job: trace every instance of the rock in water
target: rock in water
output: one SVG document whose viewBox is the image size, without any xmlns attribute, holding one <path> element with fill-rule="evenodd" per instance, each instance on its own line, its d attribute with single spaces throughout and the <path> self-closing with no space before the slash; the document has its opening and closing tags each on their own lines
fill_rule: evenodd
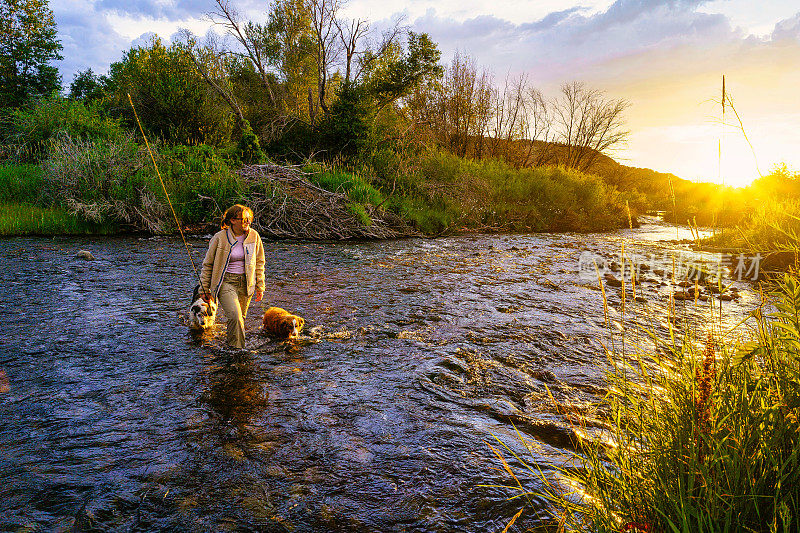
<svg viewBox="0 0 800 533">
<path fill-rule="evenodd" d="M 95 260 L 94 256 L 89 251 L 85 250 L 81 250 L 76 253 L 75 258 L 78 258 L 88 260 Z"/>
</svg>

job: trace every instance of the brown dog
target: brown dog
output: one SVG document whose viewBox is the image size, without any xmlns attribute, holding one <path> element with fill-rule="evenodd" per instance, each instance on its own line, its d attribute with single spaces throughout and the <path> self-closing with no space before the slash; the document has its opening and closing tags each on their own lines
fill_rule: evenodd
<svg viewBox="0 0 800 533">
<path fill-rule="evenodd" d="M 283 309 L 276 307 L 271 307 L 265 311 L 262 322 L 264 332 L 271 337 L 279 339 L 290 339 L 297 338 L 304 325 L 304 319 L 298 316 L 289 313 Z"/>
</svg>

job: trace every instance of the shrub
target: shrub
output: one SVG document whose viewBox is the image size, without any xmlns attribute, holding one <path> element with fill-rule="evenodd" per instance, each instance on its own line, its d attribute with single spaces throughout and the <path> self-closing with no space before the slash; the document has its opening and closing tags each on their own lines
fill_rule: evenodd
<svg viewBox="0 0 800 533">
<path fill-rule="evenodd" d="M 223 145 L 229 141 L 233 126 L 233 117 L 231 112 L 224 104 L 220 104 L 198 71 L 185 45 L 176 43 L 166 48 L 157 37 L 148 46 L 133 48 L 127 52 L 122 60 L 111 65 L 109 73 L 109 85 L 115 88 L 112 103 L 131 128 L 136 126 L 134 116 L 127 95 L 131 95 L 144 129 L 150 134 L 158 137 L 171 144 L 202 144 Z"/>
<path fill-rule="evenodd" d="M 96 106 L 87 107 L 82 103 L 56 95 L 34 99 L 29 105 L 13 111 L 10 115 L 11 131 L 8 139 L 18 158 L 27 161 L 37 161 L 46 157 L 50 141 L 59 133 L 64 133 L 73 138 L 80 139 L 88 139 L 117 140 L 124 136 L 124 131 L 119 122 L 102 115 Z"/>
<path fill-rule="evenodd" d="M 93 222 L 120 224 L 130 229 L 157 232 L 165 231 L 175 225 L 161 183 L 146 149 L 135 142 L 131 133 L 119 140 L 108 142 L 78 139 L 65 135 L 58 136 L 53 145 L 50 156 L 44 164 L 46 190 L 52 202 L 62 205 Z M 206 145 L 163 148 L 153 147 L 159 171 L 179 220 L 183 223 L 205 222 L 221 213 L 225 206 L 241 198 L 243 192 L 241 183 L 215 149 Z"/>
</svg>

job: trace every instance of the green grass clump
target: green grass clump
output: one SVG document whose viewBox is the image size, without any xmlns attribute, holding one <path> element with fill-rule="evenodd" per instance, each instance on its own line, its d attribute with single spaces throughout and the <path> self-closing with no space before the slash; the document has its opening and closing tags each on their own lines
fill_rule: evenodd
<svg viewBox="0 0 800 533">
<path fill-rule="evenodd" d="M 382 204 L 385 201 L 383 195 L 366 180 L 362 177 L 356 174 L 336 169 L 320 169 L 308 174 L 309 180 L 316 185 L 331 192 L 338 192 L 347 195 L 353 202 L 375 206 Z"/>
<path fill-rule="evenodd" d="M 88 222 L 81 218 L 71 214 L 65 209 L 58 207 L 51 207 L 45 208 L 29 205 L 16 204 L 4 202 L 0 204 L 0 235 L 5 236 L 36 235 L 63 235 L 86 234 L 110 234 L 118 232 L 119 228 L 110 224 L 96 224 Z"/>
<path fill-rule="evenodd" d="M 554 518 L 565 525 L 563 531 L 621 532 L 626 531 L 701 533 L 706 532 L 787 532 L 800 530 L 800 283 L 795 274 L 786 274 L 770 295 L 771 314 L 762 314 L 763 307 L 754 311 L 755 334 L 746 342 L 727 346 L 713 333 L 688 338 L 667 351 L 626 359 L 612 354 L 613 371 L 608 377 L 608 393 L 600 407 L 608 413 L 611 430 L 583 441 L 578 452 L 554 480 L 531 467 L 545 488 L 534 495 L 548 500 Z M 518 485 L 520 493 L 533 496 Z"/>
<path fill-rule="evenodd" d="M 40 199 L 45 183 L 42 170 L 39 165 L 22 163 L 18 164 L 6 163 L 0 165 L 0 202 L 29 203 L 34 203 Z"/>
</svg>

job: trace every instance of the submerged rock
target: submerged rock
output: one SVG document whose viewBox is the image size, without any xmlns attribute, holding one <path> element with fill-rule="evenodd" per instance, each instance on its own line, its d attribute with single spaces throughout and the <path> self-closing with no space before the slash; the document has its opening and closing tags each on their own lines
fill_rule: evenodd
<svg viewBox="0 0 800 533">
<path fill-rule="evenodd" d="M 86 250 L 81 250 L 76 253 L 75 258 L 89 260 L 95 260 L 95 258 L 92 254 L 92 253 Z"/>
</svg>

